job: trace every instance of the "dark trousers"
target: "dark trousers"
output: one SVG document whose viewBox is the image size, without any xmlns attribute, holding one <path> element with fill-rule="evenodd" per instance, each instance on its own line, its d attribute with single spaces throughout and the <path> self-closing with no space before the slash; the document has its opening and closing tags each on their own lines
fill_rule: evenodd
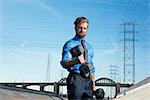
<svg viewBox="0 0 150 100">
<path fill-rule="evenodd" d="M 67 87 L 68 99 L 71 100 L 79 100 L 83 99 L 86 100 L 91 100 L 93 97 L 93 87 L 92 89 L 93 82 L 91 78 L 90 77 L 86 78 L 81 76 L 80 74 L 75 73 L 71 73 L 68 75 L 67 82 Z"/>
</svg>

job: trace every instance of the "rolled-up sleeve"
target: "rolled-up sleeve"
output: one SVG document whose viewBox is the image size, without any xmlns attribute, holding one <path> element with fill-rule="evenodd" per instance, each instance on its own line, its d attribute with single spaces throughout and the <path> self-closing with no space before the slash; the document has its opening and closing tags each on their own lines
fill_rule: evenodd
<svg viewBox="0 0 150 100">
<path fill-rule="evenodd" d="M 95 68 L 92 60 L 91 58 L 90 62 L 92 66 L 91 71 L 91 73 L 95 73 Z"/>
<path fill-rule="evenodd" d="M 95 69 L 94 65 L 93 60 L 94 51 L 92 47 L 90 50 L 91 50 L 91 54 L 90 57 L 91 55 L 90 60 L 91 65 L 92 63 L 91 73 L 95 73 Z"/>
<path fill-rule="evenodd" d="M 95 73 L 95 68 L 96 67 L 92 66 L 91 73 Z"/>
<path fill-rule="evenodd" d="M 70 52 L 69 45 L 70 44 L 66 43 L 63 48 L 62 54 L 62 58 L 61 62 L 60 62 L 63 67 L 64 65 L 67 60 L 71 60 L 71 56 L 72 57 Z"/>
</svg>

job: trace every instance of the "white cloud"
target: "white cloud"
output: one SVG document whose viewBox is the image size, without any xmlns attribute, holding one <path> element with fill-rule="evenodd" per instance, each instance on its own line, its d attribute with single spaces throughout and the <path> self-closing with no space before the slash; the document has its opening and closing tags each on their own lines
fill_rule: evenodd
<svg viewBox="0 0 150 100">
<path fill-rule="evenodd" d="M 119 50 L 117 49 L 110 49 L 106 50 L 102 53 L 105 55 L 110 55 L 115 53 Z"/>
<path fill-rule="evenodd" d="M 58 18 L 60 18 L 62 16 L 57 10 L 56 12 L 56 8 L 55 10 L 51 5 L 45 4 L 45 3 L 38 0 L 34 0 L 35 4 L 36 3 L 47 11 L 51 14 Z"/>
<path fill-rule="evenodd" d="M 105 55 L 110 55 L 115 53 L 119 51 L 119 47 L 117 43 L 113 41 L 111 42 L 112 44 L 112 48 L 110 49 L 105 50 L 103 53 Z"/>
</svg>

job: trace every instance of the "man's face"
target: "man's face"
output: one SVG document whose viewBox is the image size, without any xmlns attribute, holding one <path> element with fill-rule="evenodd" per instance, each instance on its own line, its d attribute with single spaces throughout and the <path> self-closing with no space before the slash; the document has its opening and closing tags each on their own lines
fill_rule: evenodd
<svg viewBox="0 0 150 100">
<path fill-rule="evenodd" d="M 88 23 L 84 22 L 81 22 L 77 24 L 76 29 L 76 35 L 80 38 L 84 38 L 88 29 Z"/>
</svg>

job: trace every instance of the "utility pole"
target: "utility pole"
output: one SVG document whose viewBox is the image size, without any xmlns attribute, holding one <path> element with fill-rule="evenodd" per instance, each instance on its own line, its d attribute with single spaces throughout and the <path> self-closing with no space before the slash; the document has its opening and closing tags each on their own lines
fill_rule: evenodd
<svg viewBox="0 0 150 100">
<path fill-rule="evenodd" d="M 123 50 L 124 54 L 122 55 L 124 55 L 123 60 L 124 64 L 123 62 L 123 82 L 126 83 L 133 83 L 134 85 L 135 81 L 135 32 L 136 34 L 135 29 L 135 25 L 138 25 L 134 23 L 136 22 L 123 22 L 125 23 L 120 25 L 123 25 L 123 34 L 124 32 L 123 41 Z"/>
<path fill-rule="evenodd" d="M 110 65 L 109 67 L 109 71 L 110 77 L 113 81 L 118 82 L 119 82 L 118 75 L 119 77 L 119 67 L 115 65 Z M 114 91 L 116 90 L 112 87 L 110 87 L 110 92 L 109 90 L 111 99 L 112 97 L 115 93 Z"/>
<path fill-rule="evenodd" d="M 118 81 L 119 71 L 119 67 L 115 65 L 110 65 L 109 68 L 110 73 L 108 74 L 110 74 L 110 78 L 114 81 L 117 82 Z"/>
<path fill-rule="evenodd" d="M 50 54 L 49 52 L 48 57 L 47 67 L 46 76 L 46 82 L 50 82 Z"/>
</svg>

